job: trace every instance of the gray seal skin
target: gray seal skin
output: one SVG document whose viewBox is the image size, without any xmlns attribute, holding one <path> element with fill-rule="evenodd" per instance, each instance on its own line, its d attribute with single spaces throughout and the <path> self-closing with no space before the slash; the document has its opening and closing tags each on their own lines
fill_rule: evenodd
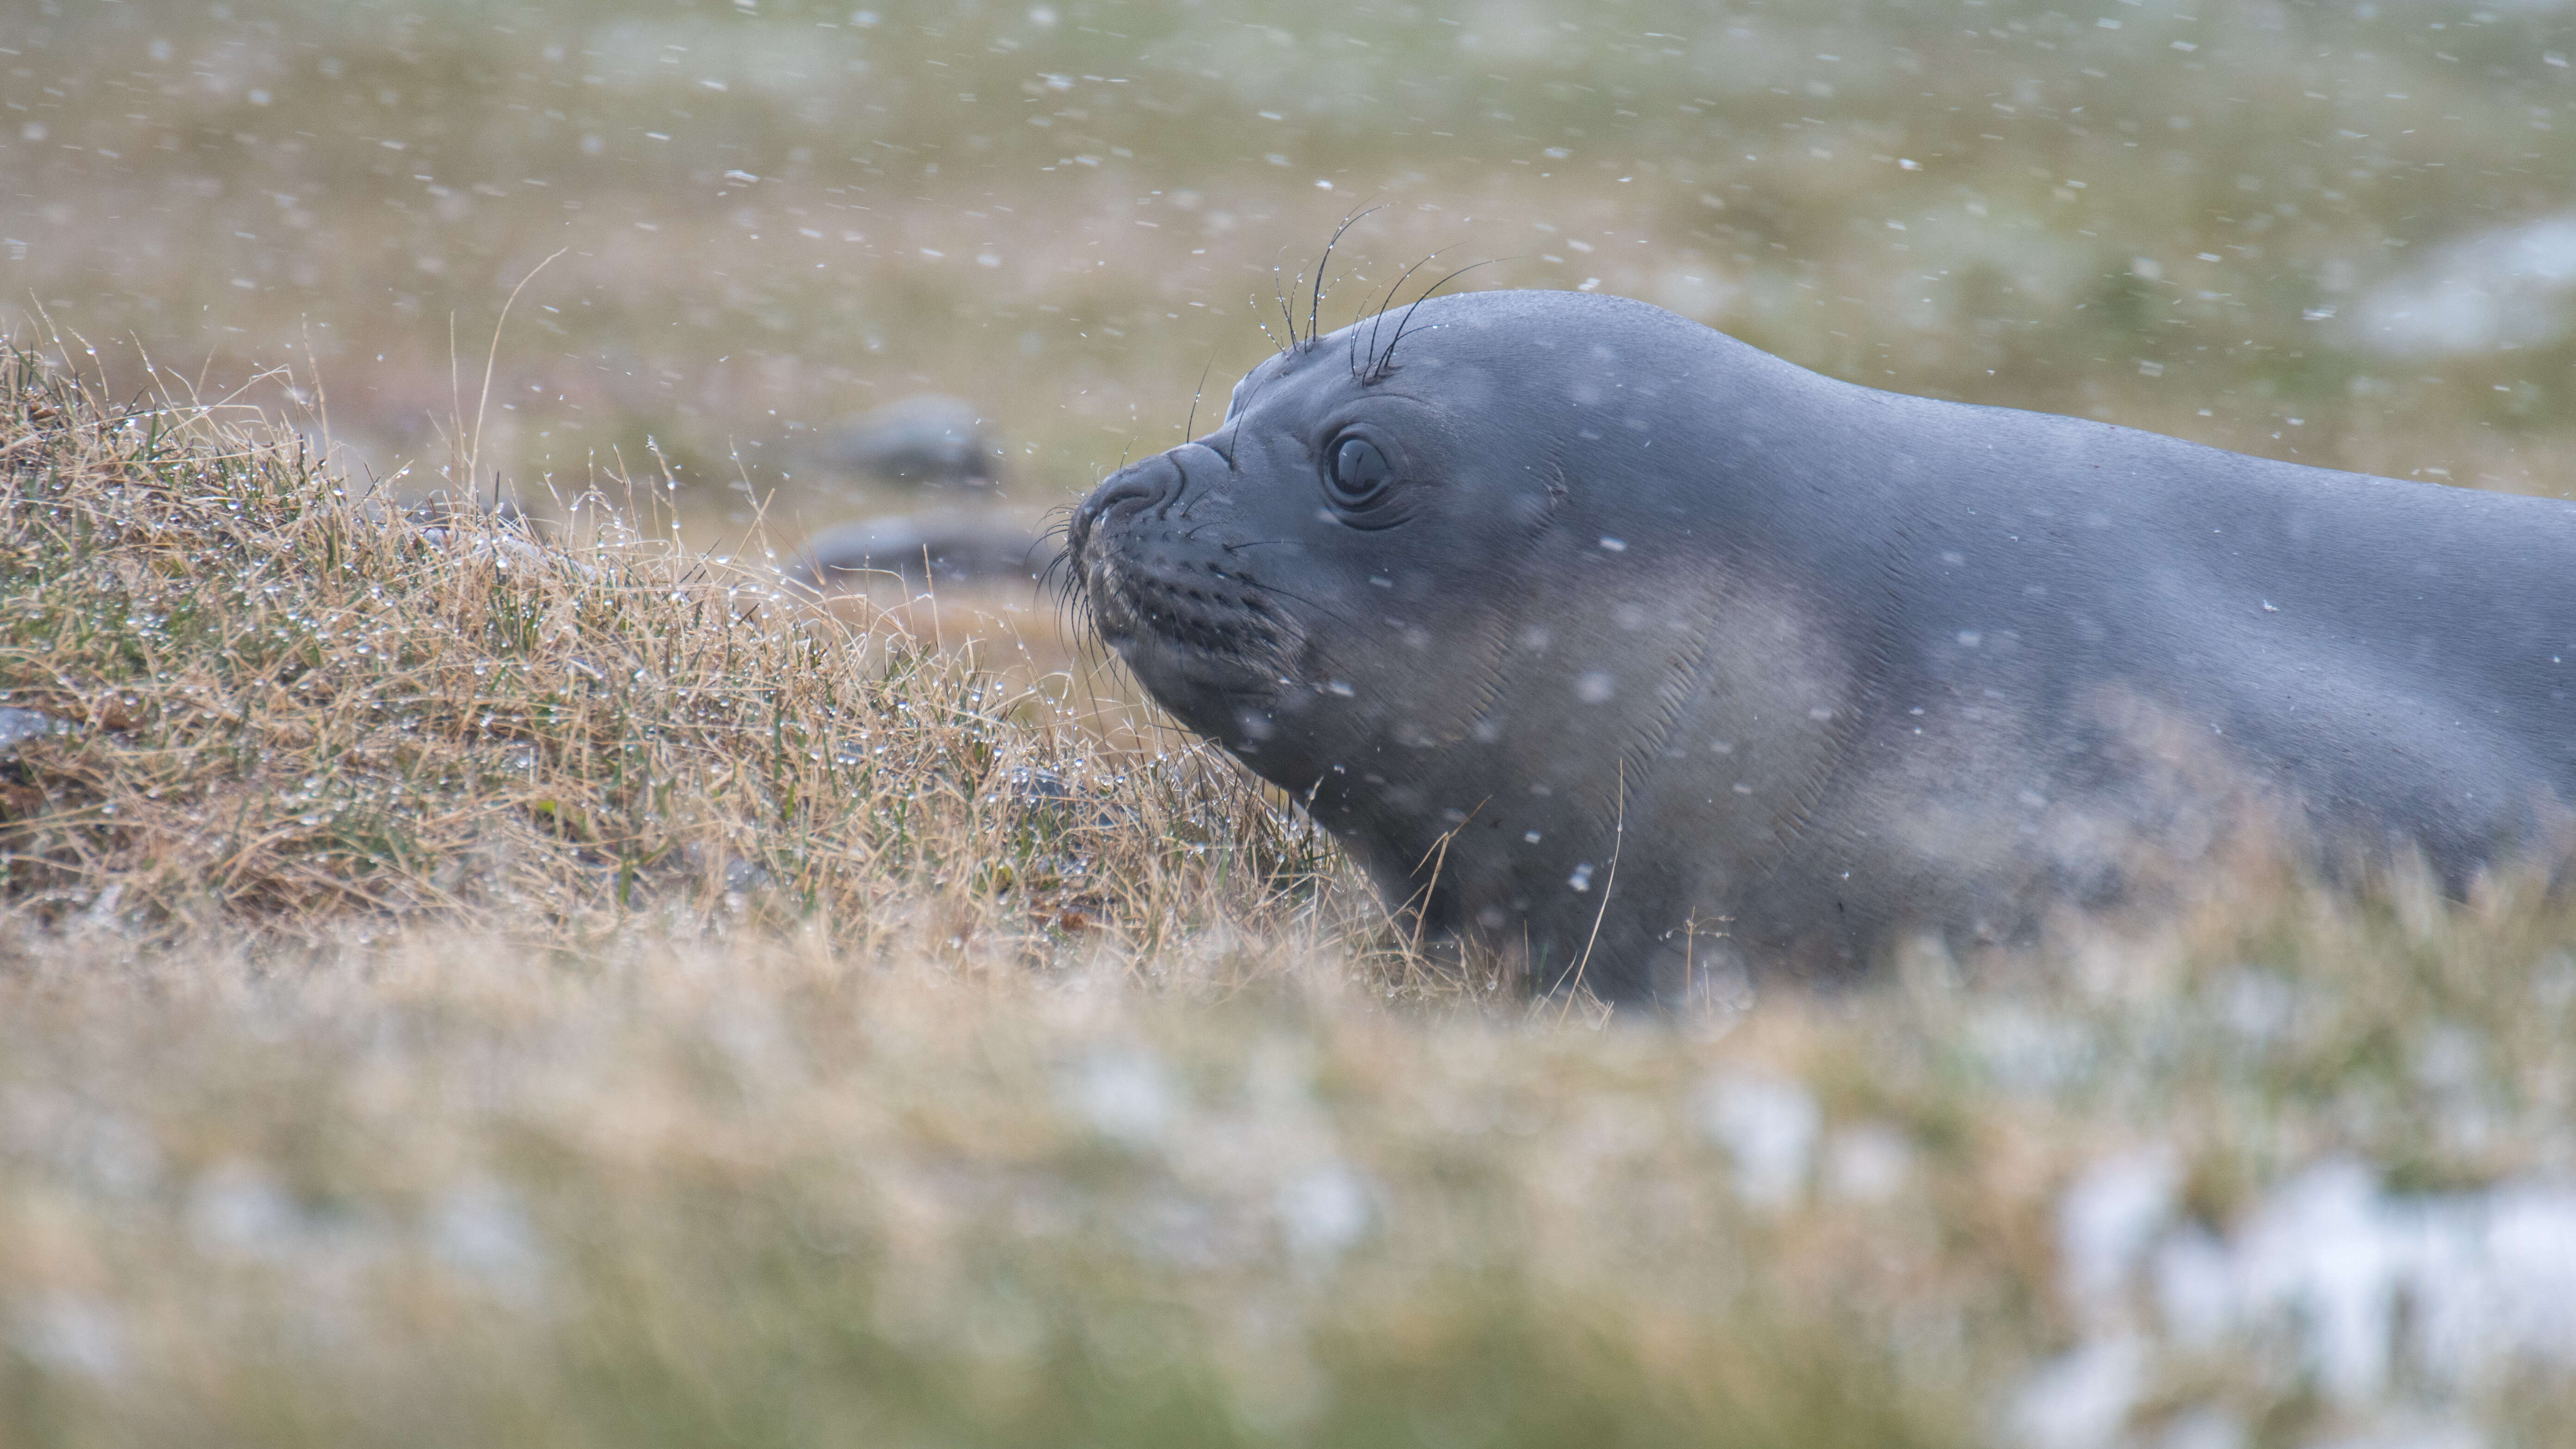
<svg viewBox="0 0 2576 1449">
<path fill-rule="evenodd" d="M 2576 505 L 2264 461 L 2100 422 L 1888 394 L 1814 374 L 1654 306 L 1591 294 L 1503 291 L 1440 298 L 1298 344 L 1252 370 L 1214 432 L 1112 475 L 1075 511 L 1067 535 L 1075 586 L 1103 635 L 1163 706 L 1301 801 L 1422 924 L 1504 952 L 1543 990 L 1579 980 L 1610 999 L 1680 1001 L 1708 970 L 1825 973 L 1866 964 L 1906 931 L 2022 936 L 2054 912 L 2134 902 L 2162 870 L 2206 862 L 2247 823 L 2329 873 L 2419 852 L 2454 891 L 2499 853 L 2561 844 L 2561 803 L 2576 796 Z"/>
</svg>

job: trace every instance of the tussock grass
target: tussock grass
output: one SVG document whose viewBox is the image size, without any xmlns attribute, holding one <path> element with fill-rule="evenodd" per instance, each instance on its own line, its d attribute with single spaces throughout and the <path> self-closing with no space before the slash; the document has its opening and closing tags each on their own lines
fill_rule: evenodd
<svg viewBox="0 0 2576 1449">
<path fill-rule="evenodd" d="M 1100 749 L 1056 700 L 935 650 L 890 614 L 829 617 L 777 593 L 774 580 L 697 559 L 590 498 L 569 500 L 569 531 L 463 508 L 401 511 L 320 465 L 294 433 L 233 426 L 166 398 L 106 407 L 74 377 L 21 353 L 0 364 L 0 443 L 9 461 L 0 546 L 2 704 L 59 720 L 59 731 L 18 748 L 0 804 L 0 895 L 34 921 L 89 920 L 144 932 L 220 927 L 288 937 L 424 919 L 591 934 L 644 914 L 685 930 L 744 915 L 864 953 L 895 939 L 934 939 L 960 958 L 1050 959 L 1106 933 L 1145 949 L 1233 908 L 1292 912 L 1333 864 L 1319 840 L 1194 746 L 1151 755 Z"/>
<path fill-rule="evenodd" d="M 2564 1437 L 2576 1243 L 2576 909 L 2513 876 L 2456 905 L 2403 876 L 2356 898 L 2250 872 L 2150 939 L 2071 939 L 2019 958 L 1959 963 L 1926 946 L 1865 987 L 1652 1024 L 1516 1004 L 1404 951 L 1304 828 L 1196 751 L 1147 752 L 868 613 L 829 618 L 595 511 L 577 533 L 392 511 L 274 436 L 156 398 L 130 405 L 24 354 L 0 371 L 0 705 L 60 722 L 0 758 L 0 1439 L 13 1444 L 1719 1445 L 1732 1449 L 2304 1445 L 2459 1432 L 2500 1449 Z"/>
</svg>

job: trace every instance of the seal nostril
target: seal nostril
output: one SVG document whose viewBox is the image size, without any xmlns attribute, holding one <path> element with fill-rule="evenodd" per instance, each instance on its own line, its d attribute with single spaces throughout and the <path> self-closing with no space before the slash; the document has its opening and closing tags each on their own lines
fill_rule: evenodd
<svg viewBox="0 0 2576 1449">
<path fill-rule="evenodd" d="M 1182 479 L 1181 469 L 1167 457 L 1156 457 L 1126 468 L 1103 482 L 1076 510 L 1076 525 L 1086 531 L 1113 514 L 1146 512 L 1160 506 L 1178 492 Z"/>
</svg>

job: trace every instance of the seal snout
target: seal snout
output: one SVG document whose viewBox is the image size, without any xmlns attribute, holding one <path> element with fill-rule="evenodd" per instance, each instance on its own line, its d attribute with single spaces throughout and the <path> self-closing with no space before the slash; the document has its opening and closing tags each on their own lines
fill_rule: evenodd
<svg viewBox="0 0 2576 1449">
<path fill-rule="evenodd" d="M 1100 633 L 1154 686 L 1181 688 L 1180 676 L 1205 674 L 1264 679 L 1276 677 L 1290 631 L 1277 616 L 1247 561 L 1236 556 L 1242 524 L 1219 499 L 1210 518 L 1205 498 L 1186 501 L 1190 444 L 1114 473 L 1074 510 L 1068 531 L 1068 552 Z"/>
<path fill-rule="evenodd" d="M 1168 455 L 1156 455 L 1121 470 L 1102 482 L 1073 512 L 1068 529 L 1068 553 L 1081 586 L 1087 590 L 1100 623 L 1105 626 L 1133 626 L 1133 591 L 1123 580 L 1135 564 L 1121 555 L 1131 552 L 1135 526 L 1164 507 L 1183 482 L 1181 471 Z"/>
<path fill-rule="evenodd" d="M 1161 508 L 1179 489 L 1184 479 L 1178 463 L 1167 453 L 1135 463 L 1108 478 L 1075 509 L 1070 530 L 1072 543 L 1078 554 L 1092 532 L 1113 515 L 1143 513 Z"/>
</svg>

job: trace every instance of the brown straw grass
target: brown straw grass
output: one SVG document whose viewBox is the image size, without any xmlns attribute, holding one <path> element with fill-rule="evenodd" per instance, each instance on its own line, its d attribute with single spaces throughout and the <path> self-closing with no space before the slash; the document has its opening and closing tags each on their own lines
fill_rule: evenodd
<svg viewBox="0 0 2576 1449">
<path fill-rule="evenodd" d="M 0 790 L 0 896 L 25 924 L 108 923 L 130 936 L 214 930 L 294 943 L 434 920 L 475 931 L 593 936 L 642 919 L 665 931 L 792 930 L 865 956 L 899 933 L 964 959 L 1040 964 L 1113 941 L 1138 954 L 1227 917 L 1277 924 L 1314 905 L 1336 860 L 1314 831 L 1204 748 L 1170 740 L 1156 753 L 1111 748 L 1068 707 L 1065 679 L 1010 682 L 906 632 L 900 611 L 822 612 L 780 592 L 773 577 L 694 556 L 609 506 L 625 479 L 566 502 L 567 527 L 462 506 L 409 509 L 325 466 L 300 434 L 160 396 L 114 405 L 73 373 L 15 352 L 0 363 L 0 593 L 0 704 L 56 723 L 13 749 Z"/>
</svg>

